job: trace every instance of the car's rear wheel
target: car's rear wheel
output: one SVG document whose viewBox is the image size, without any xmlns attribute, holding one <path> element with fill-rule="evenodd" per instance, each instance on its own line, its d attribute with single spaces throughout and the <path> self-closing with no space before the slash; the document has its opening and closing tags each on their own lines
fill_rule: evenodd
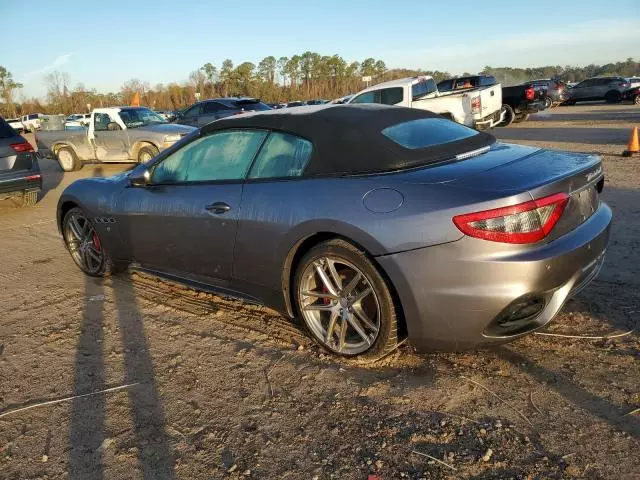
<svg viewBox="0 0 640 480">
<path fill-rule="evenodd" d="M 101 239 L 91 223 L 82 210 L 76 207 L 69 210 L 64 217 L 62 230 L 65 243 L 74 261 L 79 268 L 88 275 L 96 277 L 103 277 L 115 272 L 115 265 L 103 247 Z"/>
<path fill-rule="evenodd" d="M 636 95 L 634 98 L 634 104 L 639 105 L 640 105 L 640 95 Z"/>
<path fill-rule="evenodd" d="M 66 172 L 76 171 L 82 168 L 82 163 L 77 157 L 75 153 L 72 148 L 68 147 L 61 147 L 57 152 L 56 156 L 59 164 L 62 170 Z"/>
<path fill-rule="evenodd" d="M 522 113 L 520 114 L 515 115 L 514 119 L 514 123 L 520 123 L 524 122 L 529 119 L 530 114 Z"/>
<path fill-rule="evenodd" d="M 159 153 L 155 147 L 151 146 L 144 146 L 139 149 L 138 155 L 138 163 L 144 163 L 150 160 L 154 157 Z"/>
<path fill-rule="evenodd" d="M 545 96 L 545 109 L 547 109 L 551 108 L 553 104 L 553 99 L 552 101 L 551 97 L 547 96 L 546 98 Z"/>
<path fill-rule="evenodd" d="M 620 92 L 616 91 L 610 91 L 606 93 L 605 98 L 606 102 L 609 103 L 619 103 L 621 100 L 621 96 Z"/>
<path fill-rule="evenodd" d="M 512 124 L 514 120 L 515 114 L 512 107 L 509 105 L 505 104 L 501 107 L 504 112 L 504 117 L 503 121 L 498 125 L 502 127 L 507 127 Z"/>
<path fill-rule="evenodd" d="M 375 266 L 362 251 L 346 241 L 336 239 L 316 245 L 303 256 L 296 271 L 294 286 L 296 308 L 305 326 L 314 340 L 329 351 L 345 356 L 361 356 L 375 358 L 393 349 L 397 344 L 397 323 L 394 303 L 388 285 Z"/>
<path fill-rule="evenodd" d="M 29 207 L 33 206 L 37 203 L 38 195 L 38 191 L 28 191 L 23 193 L 22 204 L 25 207 Z"/>
</svg>

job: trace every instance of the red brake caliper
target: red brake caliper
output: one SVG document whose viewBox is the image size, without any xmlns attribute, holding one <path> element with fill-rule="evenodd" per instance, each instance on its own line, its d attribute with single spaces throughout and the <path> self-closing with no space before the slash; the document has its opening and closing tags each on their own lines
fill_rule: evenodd
<svg viewBox="0 0 640 480">
<path fill-rule="evenodd" d="M 323 302 L 326 306 L 327 305 L 330 303 L 330 299 L 325 297 L 324 299 L 323 297 Z M 327 288 L 323 284 L 323 289 L 322 289 L 324 294 L 328 294 L 329 292 Z"/>
<path fill-rule="evenodd" d="M 101 250 L 101 246 L 99 238 L 96 232 L 93 232 L 92 238 L 95 249 L 99 252 Z"/>
</svg>

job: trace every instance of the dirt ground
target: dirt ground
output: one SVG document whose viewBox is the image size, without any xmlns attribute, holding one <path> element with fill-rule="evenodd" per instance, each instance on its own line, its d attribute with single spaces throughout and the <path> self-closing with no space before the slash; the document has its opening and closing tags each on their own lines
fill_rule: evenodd
<svg viewBox="0 0 640 480">
<path fill-rule="evenodd" d="M 417 355 L 409 346 L 374 364 L 364 365 L 329 357 L 307 339 L 298 327 L 268 309 L 185 289 L 133 272 L 101 282 L 82 275 L 63 248 L 54 220 L 56 201 L 63 188 L 78 177 L 113 174 L 127 166 L 88 166 L 79 172 L 63 174 L 51 160 L 42 160 L 46 191 L 35 208 L 19 209 L 10 201 L 0 202 L 0 479 L 207 479 L 230 478 L 287 479 L 366 479 L 376 473 L 381 479 L 402 478 L 550 479 L 563 478 L 612 479 L 640 478 L 640 413 L 631 413 L 640 407 L 640 159 L 621 158 L 631 127 L 640 124 L 640 108 L 629 105 L 590 104 L 559 108 L 533 116 L 529 122 L 494 132 L 504 141 L 603 154 L 607 176 L 603 196 L 615 212 L 615 223 L 605 266 L 597 280 L 567 305 L 546 332 L 598 337 L 636 331 L 614 339 L 580 339 L 532 335 L 500 348 L 456 354 Z M 129 387 L 16 412 L 20 408 L 124 385 Z"/>
</svg>

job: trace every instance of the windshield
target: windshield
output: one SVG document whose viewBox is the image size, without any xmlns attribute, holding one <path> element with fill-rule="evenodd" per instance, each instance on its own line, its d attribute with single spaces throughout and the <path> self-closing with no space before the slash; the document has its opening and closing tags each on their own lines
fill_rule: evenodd
<svg viewBox="0 0 640 480">
<path fill-rule="evenodd" d="M 130 109 L 122 109 L 120 112 L 120 116 L 127 128 L 136 128 L 153 124 L 168 123 L 163 117 L 147 108 L 134 108 Z"/>
</svg>

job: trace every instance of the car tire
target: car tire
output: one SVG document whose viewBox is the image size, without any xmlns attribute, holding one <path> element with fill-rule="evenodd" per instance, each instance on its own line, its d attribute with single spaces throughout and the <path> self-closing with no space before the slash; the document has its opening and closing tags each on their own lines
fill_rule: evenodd
<svg viewBox="0 0 640 480">
<path fill-rule="evenodd" d="M 552 107 L 553 103 L 552 98 L 548 96 L 546 97 L 545 98 L 545 109 L 548 109 Z"/>
<path fill-rule="evenodd" d="M 513 109 L 510 105 L 505 104 L 501 107 L 505 111 L 504 120 L 497 126 L 503 127 L 507 127 L 513 123 L 515 116 Z"/>
<path fill-rule="evenodd" d="M 28 192 L 24 192 L 22 199 L 22 206 L 25 207 L 31 207 L 36 205 L 38 198 L 38 191 L 26 191 Z"/>
<path fill-rule="evenodd" d="M 619 103 L 621 100 L 621 96 L 620 92 L 616 91 L 610 91 L 605 94 L 605 101 L 612 104 L 615 103 Z"/>
<path fill-rule="evenodd" d="M 640 105 L 640 95 L 636 95 L 633 100 L 633 103 L 636 105 Z"/>
<path fill-rule="evenodd" d="M 138 163 L 144 163 L 156 156 L 159 152 L 158 149 L 153 146 L 147 145 L 149 146 L 144 146 L 139 149 L 138 154 Z"/>
<path fill-rule="evenodd" d="M 88 218 L 82 209 L 78 207 L 74 207 L 67 212 L 64 217 L 62 223 L 62 228 L 63 240 L 73 259 L 77 266 L 86 274 L 93 277 L 106 277 L 124 270 L 128 265 L 117 262 L 114 262 L 108 252 L 104 249 L 103 244 L 97 232 Z M 84 256 L 81 252 L 78 256 L 76 253 L 81 247 L 78 243 L 78 238 L 74 235 L 70 224 L 74 219 L 78 221 L 78 225 L 84 228 L 83 232 L 86 232 L 86 241 L 94 245 L 93 252 L 99 254 L 100 260 L 91 265 L 84 264 Z"/>
<path fill-rule="evenodd" d="M 521 123 L 527 121 L 529 118 L 530 114 L 526 113 L 521 113 L 514 116 L 514 123 Z"/>
<path fill-rule="evenodd" d="M 60 166 L 63 171 L 67 172 L 76 171 L 81 169 L 83 165 L 81 161 L 77 157 L 74 151 L 71 147 L 62 147 L 56 152 L 56 157 Z"/>
<path fill-rule="evenodd" d="M 396 309 L 388 284 L 366 253 L 345 240 L 335 239 L 315 245 L 299 261 L 294 278 L 293 291 L 296 312 L 313 340 L 331 353 L 347 357 L 356 357 L 367 359 L 376 359 L 397 347 L 398 341 Z M 318 269 L 321 269 L 334 290 L 333 294 L 323 281 Z M 340 279 L 340 286 L 332 272 Z M 326 295 L 324 299 L 315 295 Z M 329 261 L 333 266 L 333 270 L 329 265 Z"/>
</svg>

